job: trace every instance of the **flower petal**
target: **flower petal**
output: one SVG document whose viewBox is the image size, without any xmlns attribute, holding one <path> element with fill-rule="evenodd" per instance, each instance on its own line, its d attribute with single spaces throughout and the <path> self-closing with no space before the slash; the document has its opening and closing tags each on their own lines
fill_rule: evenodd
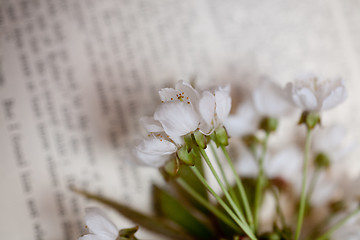
<svg viewBox="0 0 360 240">
<path fill-rule="evenodd" d="M 263 116 L 275 117 L 279 117 L 286 114 L 290 111 L 290 103 L 286 100 L 284 91 L 280 86 L 273 82 L 264 78 L 260 83 L 259 87 L 254 90 L 252 97 L 256 110 Z"/>
<path fill-rule="evenodd" d="M 243 136 L 247 134 L 254 133 L 257 128 L 259 120 L 259 117 L 255 110 L 253 105 L 252 102 L 248 101 L 238 107 L 238 108 L 235 115 L 231 115 L 225 120 L 224 124 L 230 136 Z"/>
<path fill-rule="evenodd" d="M 200 131 L 205 134 L 209 133 L 211 130 L 213 123 L 215 115 L 215 97 L 211 92 L 207 91 L 206 91 L 202 93 L 202 96 L 199 102 L 199 111 L 202 118 L 200 125 Z"/>
<path fill-rule="evenodd" d="M 188 100 L 195 106 L 199 100 L 200 97 L 198 91 L 193 88 L 190 84 L 182 80 L 181 80 L 179 81 L 178 81 L 175 87 L 175 89 L 179 91 L 183 96 L 184 94 L 184 101 L 186 102 Z M 189 97 L 189 99 L 186 98 Z"/>
<path fill-rule="evenodd" d="M 87 234 L 83 236 L 78 239 L 79 240 L 115 240 L 115 238 L 104 238 L 97 235 L 91 234 Z"/>
<path fill-rule="evenodd" d="M 304 110 L 320 110 L 317 108 L 319 108 L 317 99 L 312 91 L 308 88 L 302 88 L 298 89 L 295 89 L 295 91 L 292 97 L 293 97 L 293 100 L 296 105 Z"/>
<path fill-rule="evenodd" d="M 109 240 L 116 239 L 116 238 L 118 234 L 118 230 L 114 224 L 110 221 L 104 213 L 103 211 L 98 208 L 94 207 L 90 208 L 88 208 L 84 211 L 86 211 L 85 221 L 88 228 L 90 232 L 100 237 L 104 240 Z"/>
<path fill-rule="evenodd" d="M 162 132 L 164 131 L 162 127 L 160 122 L 155 120 L 153 117 L 142 117 L 141 119 L 140 117 L 140 122 L 148 132 L 153 133 Z"/>
<path fill-rule="evenodd" d="M 327 110 L 332 108 L 346 100 L 347 96 L 347 91 L 344 85 L 340 85 L 330 92 L 330 94 L 325 97 L 322 104 L 321 110 Z"/>
<path fill-rule="evenodd" d="M 215 94 L 216 112 L 217 116 L 221 122 L 224 122 L 228 116 L 230 112 L 231 108 L 231 102 L 230 91 L 230 87 L 228 86 L 224 87 L 219 87 L 219 89 L 215 90 Z"/>
<path fill-rule="evenodd" d="M 184 102 L 168 102 L 160 105 L 156 111 L 154 115 L 154 119 L 160 121 L 163 127 L 165 132 L 170 136 L 175 136 L 173 137 L 181 136 L 185 135 L 197 129 L 199 125 L 199 118 L 197 114 L 194 110 L 191 105 Z"/>
</svg>

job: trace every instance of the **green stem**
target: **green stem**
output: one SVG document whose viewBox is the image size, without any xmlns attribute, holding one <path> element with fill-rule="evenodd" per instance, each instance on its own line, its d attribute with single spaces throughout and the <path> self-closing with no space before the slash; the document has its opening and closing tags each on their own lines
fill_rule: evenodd
<svg viewBox="0 0 360 240">
<path fill-rule="evenodd" d="M 246 192 L 239 176 L 237 173 L 232 161 L 227 150 L 224 146 L 221 146 L 221 148 L 235 177 L 235 179 L 238 189 L 240 193 L 244 208 L 245 208 L 245 212 L 249 222 L 250 227 L 253 229 L 254 229 L 254 222 L 251 211 L 249 203 Z"/>
<path fill-rule="evenodd" d="M 297 226 L 295 236 L 295 240 L 298 240 L 300 236 L 305 211 L 306 199 L 306 188 L 307 172 L 309 161 L 309 153 L 311 141 L 311 129 L 308 128 L 306 138 L 305 148 L 304 157 L 303 171 L 302 182 L 302 189 L 301 193 L 300 204 L 297 222 Z"/>
<path fill-rule="evenodd" d="M 342 219 L 336 224 L 326 232 L 322 235 L 319 237 L 315 239 L 317 240 L 325 240 L 329 238 L 332 234 L 346 223 L 350 218 L 354 216 L 360 212 L 360 208 L 358 208 L 356 209 L 348 215 Z"/>
<path fill-rule="evenodd" d="M 259 212 L 261 203 L 263 187 L 264 187 L 264 179 L 265 181 L 264 174 L 264 169 L 263 165 L 267 150 L 267 146 L 269 137 L 269 132 L 267 132 L 265 136 L 265 138 L 262 145 L 262 153 L 259 159 L 258 165 L 259 167 L 259 173 L 257 179 L 255 194 L 255 199 L 254 218 L 254 222 L 255 230 L 259 229 L 258 228 L 259 220 Z"/>
<path fill-rule="evenodd" d="M 186 183 L 183 179 L 178 178 L 177 180 L 178 184 L 196 200 L 211 212 L 217 217 L 225 223 L 230 227 L 234 229 L 237 232 L 241 232 L 241 230 L 238 226 L 234 224 L 234 222 L 225 215 L 218 209 L 208 201 L 206 200 Z"/>
<path fill-rule="evenodd" d="M 190 168 L 196 176 L 201 182 L 215 198 L 218 202 L 230 216 L 240 227 L 248 236 L 249 238 L 253 240 L 257 240 L 256 236 L 254 234 L 247 224 L 239 219 L 239 218 L 227 205 L 221 198 L 210 186 L 202 175 L 196 167 L 190 167 Z"/>
<path fill-rule="evenodd" d="M 240 210 L 236 205 L 225 187 L 219 177 L 213 166 L 204 149 L 200 149 L 200 151 L 205 161 L 209 167 L 212 173 L 216 179 L 219 185 L 230 205 L 241 220 L 242 221 L 247 224 L 247 223 L 242 212 Z"/>
<path fill-rule="evenodd" d="M 276 208 L 277 216 L 279 216 L 282 226 L 283 227 L 287 226 L 286 225 L 285 217 L 284 216 L 283 212 L 281 208 L 279 197 L 279 195 L 277 189 L 274 187 L 271 188 L 273 194 L 276 201 Z"/>
<path fill-rule="evenodd" d="M 310 200 L 314 190 L 319 177 L 320 172 L 320 168 L 316 166 L 315 171 L 310 181 L 309 188 L 307 194 L 307 198 L 310 203 Z"/>
<path fill-rule="evenodd" d="M 214 149 L 213 143 L 211 143 L 209 144 L 212 152 L 215 158 L 217 164 L 219 168 L 221 176 L 225 183 L 226 187 L 229 191 L 230 195 L 233 199 L 238 208 L 240 208 L 240 204 L 238 199 L 236 195 L 234 190 L 230 184 L 227 178 L 221 163 L 218 155 L 215 148 Z"/>
</svg>

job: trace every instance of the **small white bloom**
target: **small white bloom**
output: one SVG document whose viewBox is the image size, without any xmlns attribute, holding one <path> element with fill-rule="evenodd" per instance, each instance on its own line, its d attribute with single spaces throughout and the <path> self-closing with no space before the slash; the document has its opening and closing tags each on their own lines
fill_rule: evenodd
<svg viewBox="0 0 360 240">
<path fill-rule="evenodd" d="M 152 136 L 148 139 L 143 139 L 141 143 L 135 148 L 135 155 L 140 161 L 146 165 L 154 167 L 160 167 L 166 163 L 177 150 L 177 146 L 168 138 L 163 135 L 159 134 L 156 136 Z"/>
<path fill-rule="evenodd" d="M 294 104 L 300 108 L 305 111 L 321 111 L 330 109 L 343 102 L 347 97 L 347 91 L 345 87 L 343 79 L 321 80 L 317 77 L 313 75 L 308 75 L 308 76 L 298 79 L 293 83 L 287 83 L 286 89 L 290 98 Z"/>
<path fill-rule="evenodd" d="M 220 87 L 216 90 L 214 94 L 209 91 L 204 91 L 201 98 L 199 102 L 199 111 L 202 118 L 200 125 L 200 130 L 202 133 L 207 135 L 212 133 L 216 128 L 222 126 L 229 114 L 231 107 L 230 86 Z"/>
<path fill-rule="evenodd" d="M 161 97 L 162 102 L 184 102 L 191 105 L 196 106 L 199 99 L 199 95 L 198 91 L 193 88 L 190 84 L 181 80 L 182 81 L 178 81 L 174 88 L 164 88 L 159 91 L 160 99 Z"/>
<path fill-rule="evenodd" d="M 154 115 L 154 119 L 159 121 L 162 125 L 165 131 L 170 137 L 174 137 L 183 136 L 197 129 L 199 125 L 200 121 L 199 117 L 197 113 L 191 105 L 185 102 L 165 102 L 160 105 L 157 109 Z"/>
<path fill-rule="evenodd" d="M 336 124 L 326 128 L 319 128 L 314 131 L 313 140 L 313 144 L 312 149 L 315 154 L 323 153 L 327 155 L 330 161 L 335 162 L 341 159 L 354 149 L 356 143 L 344 144 L 346 135 L 346 129 L 341 125 Z"/>
<path fill-rule="evenodd" d="M 256 111 L 251 101 L 246 101 L 238 107 L 235 114 L 234 115 L 230 115 L 226 120 L 224 124 L 230 136 L 244 136 L 255 132 L 258 126 L 259 120 L 259 116 Z"/>
<path fill-rule="evenodd" d="M 86 228 L 88 229 L 89 233 L 79 238 L 79 240 L 114 240 L 118 237 L 119 231 L 116 227 L 107 217 L 101 209 L 94 207 L 92 208 L 86 208 L 86 214 L 85 218 Z"/>
<path fill-rule="evenodd" d="M 266 79 L 262 79 L 259 84 L 259 86 L 253 91 L 252 98 L 255 108 L 260 115 L 264 117 L 273 117 L 277 118 L 281 116 L 285 115 L 290 112 L 291 106 L 287 100 L 286 97 L 285 91 L 276 83 Z"/>
</svg>

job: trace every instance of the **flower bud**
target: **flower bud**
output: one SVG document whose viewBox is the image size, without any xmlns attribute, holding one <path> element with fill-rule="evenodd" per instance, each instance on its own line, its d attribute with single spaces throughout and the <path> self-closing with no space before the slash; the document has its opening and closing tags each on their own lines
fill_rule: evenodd
<svg viewBox="0 0 360 240">
<path fill-rule="evenodd" d="M 262 119 L 259 125 L 259 129 L 261 129 L 268 133 L 276 131 L 278 124 L 278 120 L 276 118 L 266 117 Z"/>
<path fill-rule="evenodd" d="M 315 158 L 314 162 L 315 162 L 316 167 L 321 168 L 327 168 L 325 169 L 329 168 L 331 162 L 328 156 L 324 153 L 318 153 Z"/>
<path fill-rule="evenodd" d="M 299 122 L 299 124 L 304 124 L 306 125 L 308 129 L 313 129 L 317 124 L 321 124 L 321 122 L 320 115 L 318 113 L 314 112 L 304 111 L 301 116 Z"/>
</svg>

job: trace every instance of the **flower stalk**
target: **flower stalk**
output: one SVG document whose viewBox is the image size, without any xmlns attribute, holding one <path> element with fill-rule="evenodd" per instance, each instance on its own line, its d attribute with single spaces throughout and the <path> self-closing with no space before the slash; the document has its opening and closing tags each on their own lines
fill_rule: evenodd
<svg viewBox="0 0 360 240">
<path fill-rule="evenodd" d="M 259 159 L 258 165 L 259 167 L 259 173 L 257 179 L 255 194 L 255 201 L 254 214 L 254 218 L 255 230 L 259 229 L 258 228 L 259 220 L 259 212 L 261 204 L 263 188 L 264 188 L 265 177 L 264 174 L 264 160 L 266 155 L 268 142 L 270 132 L 267 131 L 262 145 L 262 153 Z"/>
<path fill-rule="evenodd" d="M 300 201 L 300 205 L 298 215 L 296 231 L 295 235 L 295 239 L 298 240 L 300 236 L 302 226 L 304 217 L 306 201 L 306 188 L 307 176 L 307 172 L 309 161 L 309 154 L 311 142 L 311 138 L 312 128 L 307 128 L 307 132 L 306 139 L 304 157 L 303 169 L 302 182 L 302 187 Z"/>
</svg>

